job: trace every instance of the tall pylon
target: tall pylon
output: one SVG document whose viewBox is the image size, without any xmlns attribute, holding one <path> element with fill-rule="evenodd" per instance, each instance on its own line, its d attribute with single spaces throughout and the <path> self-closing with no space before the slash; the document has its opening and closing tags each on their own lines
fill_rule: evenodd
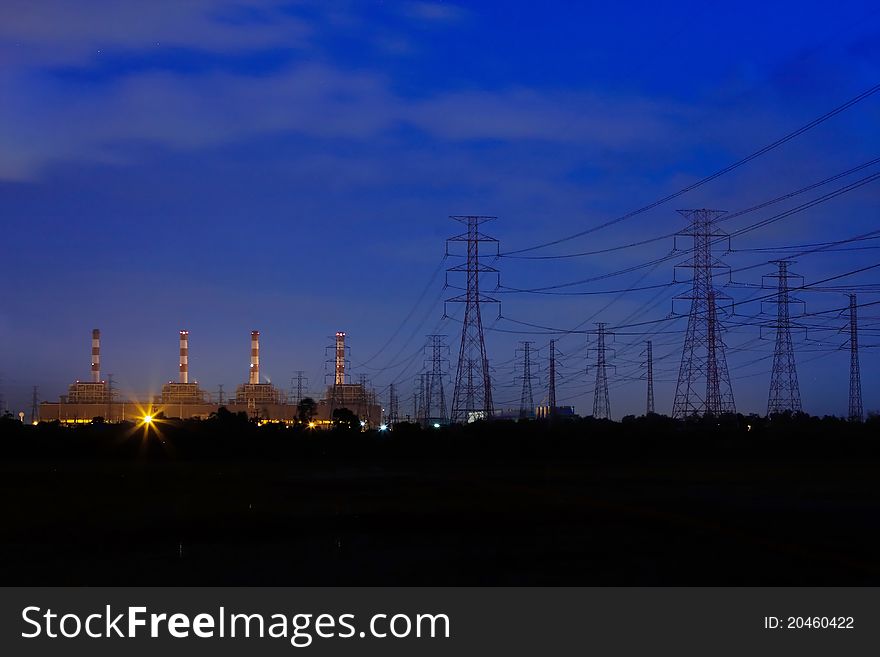
<svg viewBox="0 0 880 657">
<path fill-rule="evenodd" d="M 32 389 L 32 397 L 31 404 L 30 421 L 32 425 L 37 421 L 39 417 L 38 408 L 39 401 L 38 396 L 38 386 L 34 385 Z"/>
<path fill-rule="evenodd" d="M 400 422 L 399 409 L 399 398 L 397 392 L 396 385 L 392 382 L 389 386 L 389 394 L 388 413 L 386 414 L 387 424 L 392 426 Z"/>
<path fill-rule="evenodd" d="M 520 347 L 515 351 L 522 356 L 522 385 L 521 400 L 519 412 L 519 417 L 522 419 L 534 417 L 535 408 L 532 384 L 533 377 L 531 373 L 531 357 L 533 341 L 520 341 Z"/>
<path fill-rule="evenodd" d="M 302 370 L 297 370 L 295 377 L 291 378 L 291 402 L 294 404 L 299 404 L 305 396 L 308 384 L 308 378 L 304 376 L 305 372 Z"/>
<path fill-rule="evenodd" d="M 689 228 L 676 235 L 693 237 L 693 257 L 677 266 L 693 270 L 692 289 L 689 295 L 676 296 L 674 300 L 689 300 L 691 304 L 673 407 L 673 417 L 683 418 L 693 415 L 717 415 L 736 412 L 735 404 L 727 366 L 721 325 L 718 316 L 718 299 L 726 297 L 713 286 L 713 269 L 730 269 L 712 254 L 712 242 L 727 238 L 727 234 L 716 229 L 713 223 L 724 211 L 697 209 L 678 211 L 691 222 Z"/>
<path fill-rule="evenodd" d="M 653 376 L 653 362 L 652 341 L 647 339 L 646 346 L 646 358 L 647 382 L 646 415 L 651 415 L 655 413 Z"/>
<path fill-rule="evenodd" d="M 556 339 L 551 339 L 549 343 L 549 361 L 548 384 L 548 402 L 549 414 L 553 417 L 556 413 L 556 352 Z"/>
<path fill-rule="evenodd" d="M 850 358 L 850 378 L 849 391 L 848 420 L 855 422 L 861 422 L 864 416 L 859 363 L 857 307 L 856 294 L 849 294 L 849 336 Z"/>
<path fill-rule="evenodd" d="M 428 341 L 426 347 L 428 360 L 425 364 L 427 370 L 424 394 L 425 398 L 424 421 L 429 424 L 444 423 L 448 421 L 446 400 L 443 379 L 448 370 L 448 359 L 444 356 L 450 351 L 445 342 L 446 335 L 427 335 Z"/>
<path fill-rule="evenodd" d="M 467 422 L 479 419 L 490 419 L 493 415 L 492 390 L 490 372 L 483 331 L 480 304 L 500 302 L 496 299 L 482 293 L 480 287 L 482 274 L 496 274 L 496 287 L 498 270 L 480 260 L 480 243 L 495 244 L 494 258 L 498 256 L 498 240 L 480 232 L 480 226 L 496 217 L 472 216 L 452 216 L 451 218 L 466 225 L 466 232 L 447 239 L 447 256 L 451 244 L 466 243 L 467 253 L 465 263 L 447 269 L 447 285 L 449 272 L 464 272 L 466 276 L 466 293 L 446 299 L 446 303 L 464 303 L 465 307 L 460 346 L 452 399 L 451 418 L 452 422 Z M 475 364 L 477 368 L 477 377 L 473 376 Z"/>
<path fill-rule="evenodd" d="M 427 423 L 427 373 L 423 372 L 418 375 L 417 391 L 415 394 L 415 417 L 416 421 L 424 425 L 428 424 Z"/>
<path fill-rule="evenodd" d="M 609 397 L 607 375 L 607 370 L 608 366 L 606 358 L 606 336 L 609 335 L 606 330 L 606 323 L 601 322 L 596 324 L 597 328 L 596 333 L 596 361 L 595 368 L 596 372 L 594 392 L 593 417 L 599 419 L 611 419 L 611 411 Z"/>
<path fill-rule="evenodd" d="M 768 399 L 768 415 L 786 412 L 802 412 L 802 407 L 791 333 L 790 304 L 800 301 L 790 296 L 790 278 L 797 275 L 791 273 L 788 268 L 790 261 L 786 260 L 774 261 L 778 268 L 778 273 L 764 277 L 777 279 L 776 312 L 776 322 L 767 326 L 776 330 L 774 355 Z"/>
</svg>

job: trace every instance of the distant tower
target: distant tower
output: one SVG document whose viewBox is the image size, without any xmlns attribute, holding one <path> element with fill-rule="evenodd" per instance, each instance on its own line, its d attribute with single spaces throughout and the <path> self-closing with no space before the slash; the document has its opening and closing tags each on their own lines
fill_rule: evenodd
<svg viewBox="0 0 880 657">
<path fill-rule="evenodd" d="M 597 323 L 597 346 L 596 348 L 597 356 L 595 368 L 596 372 L 593 409 L 593 417 L 599 419 L 610 419 L 611 415 L 607 377 L 606 346 L 605 342 L 606 332 L 606 323 Z"/>
<path fill-rule="evenodd" d="M 858 341 L 857 304 L 855 294 L 849 294 L 849 336 L 850 358 L 850 375 L 848 420 L 860 423 L 863 419 L 863 405 L 860 376 Z"/>
<path fill-rule="evenodd" d="M 180 330 L 179 335 L 179 383 L 184 384 L 188 384 L 188 338 L 189 332 L 186 330 Z"/>
<path fill-rule="evenodd" d="M 454 216 L 450 218 L 467 225 L 467 232 L 447 239 L 447 256 L 450 243 L 463 242 L 467 244 L 467 255 L 465 263 L 449 268 L 447 272 L 465 272 L 467 280 L 465 293 L 446 299 L 447 303 L 465 303 L 465 308 L 460 347 L 453 393 L 451 416 L 452 422 L 465 422 L 479 418 L 491 418 L 493 414 L 492 392 L 489 366 L 485 345 L 481 315 L 481 303 L 499 303 L 497 299 L 482 294 L 480 290 L 480 274 L 497 273 L 496 269 L 480 261 L 480 243 L 495 244 L 494 257 L 498 256 L 498 240 L 482 233 L 479 229 L 480 225 L 495 218 L 484 216 Z M 478 369 L 478 377 L 474 377 L 474 364 Z"/>
<path fill-rule="evenodd" d="M 305 395 L 306 388 L 308 385 L 308 378 L 304 376 L 304 370 L 296 370 L 296 377 L 291 379 L 291 395 L 293 404 L 297 405 L 301 402 Z"/>
<path fill-rule="evenodd" d="M 32 424 L 36 422 L 38 418 L 38 386 L 33 386 L 32 390 L 31 411 L 30 416 L 30 420 Z M 0 413 L 2 413 L 2 409 L 0 409 Z"/>
<path fill-rule="evenodd" d="M 700 415 L 717 415 L 736 412 L 725 355 L 725 349 L 717 313 L 717 299 L 722 296 L 713 286 L 713 270 L 717 268 L 728 269 L 721 261 L 712 256 L 712 240 L 726 238 L 726 233 L 715 231 L 713 224 L 722 211 L 701 209 L 678 211 L 691 222 L 689 228 L 677 235 L 693 237 L 693 258 L 678 266 L 693 269 L 692 290 L 689 295 L 674 297 L 679 300 L 688 299 L 691 304 L 673 407 L 673 417 L 684 418 L 696 413 Z M 699 386 L 704 380 L 705 388 L 701 390 Z"/>
<path fill-rule="evenodd" d="M 259 342 L 260 332 L 254 329 L 251 333 L 251 358 L 249 376 L 249 384 L 258 384 L 260 379 L 259 366 Z"/>
<path fill-rule="evenodd" d="M 392 426 L 400 421 L 399 410 L 399 400 L 395 384 L 391 383 L 389 386 L 389 400 L 387 418 L 387 423 Z"/>
<path fill-rule="evenodd" d="M 419 373 L 418 380 L 418 389 L 416 395 L 415 414 L 416 420 L 426 426 L 428 419 L 427 386 L 427 373 Z"/>
<path fill-rule="evenodd" d="M 223 405 L 225 402 L 224 387 L 221 383 L 218 386 L 218 401 L 219 405 Z"/>
<path fill-rule="evenodd" d="M 91 371 L 92 383 L 101 383 L 100 370 L 100 329 L 93 329 L 92 334 L 92 346 Z"/>
<path fill-rule="evenodd" d="M 522 355 L 522 383 L 521 400 L 519 412 L 519 418 L 525 418 L 534 417 L 535 408 L 532 385 L 531 362 L 531 350 L 534 342 L 530 341 L 520 341 L 520 348 L 516 351 Z"/>
<path fill-rule="evenodd" d="M 648 339 L 646 346 L 647 384 L 647 392 L 646 415 L 650 415 L 655 413 L 653 375 L 653 364 L 652 341 Z"/>
<path fill-rule="evenodd" d="M 112 405 L 115 395 L 113 373 L 109 373 L 107 378 L 106 397 L 106 419 L 111 422 L 112 410 Z"/>
<path fill-rule="evenodd" d="M 425 400 L 424 417 L 425 421 L 433 424 L 439 422 L 444 424 L 447 420 L 447 410 L 443 378 L 447 371 L 448 359 L 443 355 L 448 353 L 449 349 L 445 342 L 446 335 L 429 335 L 427 347 L 429 359 L 425 366 L 431 365 L 426 375 L 426 381 L 424 395 Z"/>
<path fill-rule="evenodd" d="M 549 413 L 551 416 L 556 414 L 556 339 L 551 339 L 549 343 L 549 364 L 548 401 Z"/>
<path fill-rule="evenodd" d="M 791 275 L 788 269 L 789 261 L 777 260 L 778 273 L 770 278 L 777 278 L 777 294 L 776 301 L 777 311 L 776 324 L 770 326 L 776 329 L 775 348 L 768 400 L 768 415 L 787 411 L 800 412 L 802 408 L 791 333 L 790 306 L 789 279 Z"/>
</svg>

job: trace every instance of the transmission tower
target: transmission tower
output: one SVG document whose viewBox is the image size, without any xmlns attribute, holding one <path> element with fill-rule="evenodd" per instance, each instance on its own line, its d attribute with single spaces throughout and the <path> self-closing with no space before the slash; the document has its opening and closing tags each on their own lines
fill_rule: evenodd
<svg viewBox="0 0 880 657">
<path fill-rule="evenodd" d="M 497 299 L 480 292 L 481 274 L 497 274 L 498 270 L 480 261 L 480 243 L 495 244 L 493 257 L 498 257 L 498 240 L 481 232 L 479 226 L 495 217 L 479 216 L 454 216 L 450 218 L 466 225 L 468 231 L 447 240 L 447 256 L 451 244 L 466 242 L 467 250 L 466 262 L 447 269 L 447 285 L 449 272 L 465 272 L 467 281 L 465 293 L 447 299 L 446 303 L 464 303 L 465 307 L 460 347 L 453 392 L 451 418 L 452 422 L 467 422 L 476 419 L 490 419 L 493 414 L 492 392 L 489 366 L 485 345 L 481 315 L 481 303 L 500 303 Z M 478 369 L 476 378 L 473 371 L 475 363 Z"/>
<path fill-rule="evenodd" d="M 32 389 L 32 395 L 31 408 L 30 419 L 32 425 L 37 421 L 38 415 L 38 386 L 34 385 Z"/>
<path fill-rule="evenodd" d="M 655 413 L 653 375 L 653 364 L 652 341 L 648 340 L 646 344 L 646 357 L 647 379 L 647 390 L 646 411 L 646 415 L 650 415 Z"/>
<path fill-rule="evenodd" d="M 522 355 L 522 388 L 519 415 L 520 419 L 534 417 L 535 407 L 533 394 L 532 381 L 533 377 L 531 373 L 531 354 L 533 341 L 521 341 L 516 353 Z"/>
<path fill-rule="evenodd" d="M 424 419 L 427 424 L 444 423 L 448 422 L 446 400 L 443 379 L 448 370 L 448 360 L 443 354 L 448 354 L 449 349 L 445 342 L 446 335 L 429 335 L 426 350 L 429 360 L 424 364 L 428 370 L 425 376 L 426 380 L 424 393 L 425 399 Z"/>
<path fill-rule="evenodd" d="M 597 323 L 596 340 L 596 362 L 595 366 L 596 374 L 594 392 L 593 417 L 599 419 L 611 419 L 611 414 L 608 387 L 607 375 L 606 344 L 605 339 L 608 334 L 606 330 L 606 323 Z"/>
<path fill-rule="evenodd" d="M 788 271 L 789 260 L 777 260 L 778 273 L 767 277 L 777 279 L 776 314 L 776 323 L 768 326 L 776 330 L 775 346 L 768 401 L 767 416 L 788 411 L 801 413 L 802 407 L 791 333 L 790 304 L 800 301 L 791 297 L 789 289 L 789 279 L 794 275 Z"/>
<path fill-rule="evenodd" d="M 426 426 L 428 419 L 427 398 L 427 373 L 422 373 L 418 375 L 417 391 L 415 394 L 415 420 Z"/>
<path fill-rule="evenodd" d="M 106 414 L 106 421 L 111 423 L 112 413 L 112 405 L 115 395 L 113 373 L 108 373 L 107 383 Z"/>
<path fill-rule="evenodd" d="M 295 377 L 291 378 L 291 396 L 293 404 L 298 405 L 304 397 L 308 386 L 308 378 L 304 376 L 304 370 L 297 370 Z"/>
<path fill-rule="evenodd" d="M 221 383 L 218 386 L 218 404 L 222 406 L 225 402 L 224 387 Z"/>
<path fill-rule="evenodd" d="M 849 336 L 850 358 L 850 375 L 848 420 L 860 423 L 863 419 L 863 407 L 860 375 L 858 341 L 857 304 L 855 294 L 849 294 Z"/>
<path fill-rule="evenodd" d="M 399 400 L 395 384 L 392 382 L 389 386 L 389 399 L 387 419 L 387 423 L 392 426 L 400 421 L 399 412 Z"/>
<path fill-rule="evenodd" d="M 717 305 L 718 298 L 727 298 L 715 289 L 713 282 L 713 269 L 730 269 L 712 255 L 712 242 L 727 238 L 727 234 L 716 230 L 713 224 L 722 211 L 700 209 L 678 211 L 691 222 L 688 229 L 677 235 L 693 237 L 693 255 L 691 259 L 676 266 L 693 269 L 692 289 L 689 295 L 677 296 L 674 300 L 689 300 L 691 304 L 673 407 L 673 417 L 684 418 L 693 414 L 706 415 L 717 415 L 736 412 L 725 355 L 725 346 L 722 338 Z M 705 388 L 699 387 L 704 382 Z"/>
<path fill-rule="evenodd" d="M 548 393 L 548 401 L 549 413 L 552 417 L 556 412 L 556 339 L 551 339 L 549 343 L 549 370 Z"/>
</svg>

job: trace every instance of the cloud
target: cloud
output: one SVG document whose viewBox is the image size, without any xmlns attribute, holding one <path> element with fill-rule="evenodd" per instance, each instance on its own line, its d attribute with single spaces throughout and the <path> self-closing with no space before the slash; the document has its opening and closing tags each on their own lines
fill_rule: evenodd
<svg viewBox="0 0 880 657">
<path fill-rule="evenodd" d="M 433 2 L 422 1 L 418 2 L 408 2 L 403 5 L 402 10 L 404 15 L 424 22 L 445 23 L 452 23 L 460 21 L 466 14 L 464 9 L 456 5 L 444 2 Z"/>
<path fill-rule="evenodd" d="M 0 178 L 23 180 L 38 175 L 41 168 L 58 161 L 123 161 L 127 144 L 147 143 L 170 149 L 195 149 L 233 143 L 276 133 L 301 135 L 317 139 L 371 140 L 408 125 L 438 140 L 461 142 L 480 140 L 535 140 L 559 143 L 575 143 L 594 148 L 627 148 L 659 141 L 688 116 L 688 109 L 640 99 L 605 98 L 592 94 L 546 94 L 526 89 L 491 92 L 452 92 L 414 101 L 393 94 L 390 82 L 381 74 L 343 71 L 326 64 L 309 63 L 283 69 L 274 75 L 252 76 L 216 71 L 188 77 L 168 71 L 142 71 L 102 85 L 84 85 L 75 92 L 51 80 L 12 74 L 0 75 L 0 92 L 6 100 L 0 107 L 0 137 L 6 146 L 0 153 Z"/>
<path fill-rule="evenodd" d="M 99 49 L 139 49 L 167 45 L 223 51 L 261 47 L 271 44 L 283 46 L 306 45 L 311 32 L 308 23 L 282 11 L 277 0 L 255 0 L 249 6 L 251 16 L 258 12 L 263 20 L 245 20 L 222 9 L 222 5 L 212 0 L 179 0 L 175 2 L 116 2 L 104 0 L 80 0 L 74 3 L 63 0 L 43 0 L 38 5 L 28 0 L 5 0 L 0 5 L 0 54 L 7 68 L 46 66 L 89 61 Z"/>
<path fill-rule="evenodd" d="M 408 120 L 439 138 L 458 140 L 481 140 L 485 139 L 514 140 L 529 139 L 586 144 L 602 147 L 625 147 L 661 138 L 673 124 L 681 124 L 693 112 L 682 106 L 637 98 L 607 97 L 591 94 L 541 92 L 528 89 L 516 89 L 497 92 L 474 92 L 452 93 L 430 99 L 408 108 Z"/>
</svg>

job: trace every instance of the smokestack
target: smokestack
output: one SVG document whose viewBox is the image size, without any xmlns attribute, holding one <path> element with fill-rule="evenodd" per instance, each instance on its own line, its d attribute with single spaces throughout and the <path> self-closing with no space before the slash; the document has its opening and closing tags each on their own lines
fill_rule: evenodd
<svg viewBox="0 0 880 657">
<path fill-rule="evenodd" d="M 181 330 L 179 333 L 179 383 L 184 384 L 188 384 L 188 336 L 189 332 L 186 330 Z"/>
<path fill-rule="evenodd" d="M 336 348 L 335 371 L 335 385 L 343 385 L 345 381 L 345 332 L 336 332 Z"/>
<path fill-rule="evenodd" d="M 100 329 L 93 329 L 92 334 L 92 346 L 91 369 L 92 383 L 98 383 L 101 381 L 100 374 Z"/>
<path fill-rule="evenodd" d="M 250 384 L 259 384 L 259 331 L 255 330 L 251 332 L 251 357 L 249 381 Z"/>
</svg>

